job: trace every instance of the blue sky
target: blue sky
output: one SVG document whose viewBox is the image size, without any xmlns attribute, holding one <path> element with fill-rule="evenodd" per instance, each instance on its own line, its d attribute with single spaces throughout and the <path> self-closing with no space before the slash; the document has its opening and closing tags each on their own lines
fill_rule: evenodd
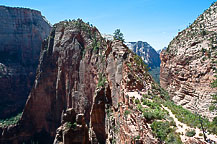
<svg viewBox="0 0 217 144">
<path fill-rule="evenodd" d="M 94 25 L 99 29 L 101 33 L 106 33 L 111 34 L 116 30 L 114 29 L 120 28 L 124 35 L 125 41 L 137 41 L 139 40 L 148 42 L 152 46 L 157 50 L 162 48 L 168 45 L 171 40 L 177 35 L 179 29 L 182 30 L 186 28 L 189 23 L 192 23 L 203 11 L 209 7 L 214 0 L 1 0 L 0 5 L 33 8 L 32 9 L 40 10 L 45 17 L 53 24 L 66 19 L 73 19 L 82 18 L 84 21 L 92 23 Z"/>
</svg>

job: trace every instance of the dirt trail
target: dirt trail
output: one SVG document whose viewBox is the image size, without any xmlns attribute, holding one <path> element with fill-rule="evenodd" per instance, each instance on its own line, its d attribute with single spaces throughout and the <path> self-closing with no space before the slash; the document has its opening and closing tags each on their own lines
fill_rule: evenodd
<svg viewBox="0 0 217 144">
<path fill-rule="evenodd" d="M 182 133 L 181 134 L 180 136 L 182 141 L 185 142 L 190 138 L 186 136 L 185 135 L 187 131 L 187 130 L 192 129 L 190 130 L 194 129 L 196 133 L 194 137 L 194 138 L 198 138 L 203 141 L 203 139 L 204 141 L 203 136 L 199 136 L 200 132 L 202 135 L 203 131 L 198 128 L 192 128 L 183 123 L 179 121 L 171 111 L 171 110 L 166 107 L 165 108 L 162 104 L 162 106 L 165 110 L 169 112 L 170 118 L 171 116 L 174 120 L 176 124 L 177 128 L 176 132 Z M 210 139 L 216 142 L 217 142 L 217 136 L 213 135 L 206 135 L 208 139 Z"/>
<path fill-rule="evenodd" d="M 198 128 L 192 128 L 185 124 L 179 121 L 172 112 L 169 108 L 165 107 L 162 105 L 161 105 L 163 109 L 164 109 L 169 112 L 170 118 L 171 116 L 174 120 L 176 124 L 177 129 L 176 132 L 179 133 L 180 133 L 180 135 L 182 142 L 186 142 L 190 137 L 189 137 L 185 135 L 188 129 L 189 130 L 195 130 L 196 134 L 195 134 L 194 138 L 201 139 L 199 140 L 204 141 L 203 135 L 201 136 L 199 136 L 199 134 L 203 134 L 202 130 L 201 130 Z M 145 93 L 139 92 L 126 92 L 126 94 L 130 97 L 134 97 L 136 99 L 140 99 L 144 96 L 141 95 Z M 207 139 L 209 139 L 216 142 L 217 144 L 217 136 L 215 135 L 210 135 L 212 134 L 207 135 L 206 133 Z"/>
</svg>

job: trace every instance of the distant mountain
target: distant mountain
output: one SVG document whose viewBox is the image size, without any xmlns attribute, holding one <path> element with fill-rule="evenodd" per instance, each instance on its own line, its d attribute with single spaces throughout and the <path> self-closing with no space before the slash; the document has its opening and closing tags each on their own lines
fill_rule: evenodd
<svg viewBox="0 0 217 144">
<path fill-rule="evenodd" d="M 146 42 L 140 41 L 136 42 L 127 42 L 126 45 L 135 53 L 140 56 L 143 60 L 148 66 L 149 68 L 150 66 L 150 70 L 149 71 L 152 76 L 153 77 L 155 81 L 159 83 L 160 66 L 161 60 L 160 62 L 160 57 L 159 53 L 157 53 L 155 49 Z"/>
<path fill-rule="evenodd" d="M 158 55 L 159 54 L 163 51 L 161 50 L 166 50 L 167 48 L 168 47 L 164 47 L 164 48 L 157 51 Z"/>
</svg>

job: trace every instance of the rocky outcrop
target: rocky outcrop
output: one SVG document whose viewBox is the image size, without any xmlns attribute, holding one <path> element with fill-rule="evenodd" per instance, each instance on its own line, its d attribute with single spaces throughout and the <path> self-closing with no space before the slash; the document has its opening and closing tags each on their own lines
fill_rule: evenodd
<svg viewBox="0 0 217 144">
<path fill-rule="evenodd" d="M 215 3 L 201 15 L 197 19 L 195 22 L 186 29 L 178 34 L 178 36 L 173 39 L 169 45 L 167 49 L 161 52 L 161 64 L 160 83 L 162 87 L 168 90 L 174 102 L 194 112 L 197 112 L 201 114 L 210 118 L 215 117 L 217 113 L 209 111 L 209 106 L 211 105 L 212 97 L 211 95 L 217 92 L 217 88 L 212 88 L 210 84 L 212 83 L 215 78 L 217 65 L 216 64 L 217 57 L 216 52 L 217 45 L 216 38 L 217 36 L 216 31 L 217 29 L 216 24 L 216 20 L 217 12 L 216 14 L 217 3 Z"/>
<path fill-rule="evenodd" d="M 40 143 L 53 143 L 57 144 L 64 143 L 109 143 L 113 142 L 120 143 L 144 143 L 148 141 L 155 144 L 158 140 L 152 134 L 150 127 L 144 125 L 146 121 L 141 112 L 133 108 L 136 106 L 129 97 L 127 93 L 133 91 L 147 91 L 154 83 L 145 66 L 141 59 L 130 51 L 121 41 L 105 41 L 97 29 L 92 27 L 80 20 L 74 21 L 65 21 L 55 24 L 49 37 L 43 44 L 36 79 L 32 90 L 27 101 L 21 120 L 14 126 L 0 129 L 0 143 L 27 143 L 32 141 Z M 131 111 L 127 118 L 125 111 Z"/>
<path fill-rule="evenodd" d="M 40 12 L 33 10 L 21 8 L 15 8 L 0 6 L 0 16 L 1 20 L 0 27 L 0 81 L 0 118 L 6 118 L 17 113 L 17 112 L 21 112 L 24 107 L 26 101 L 29 93 L 31 89 L 35 78 L 37 66 L 41 48 L 41 43 L 49 34 L 51 26 L 47 22 Z"/>
<path fill-rule="evenodd" d="M 150 70 L 149 71 L 152 76 L 157 83 L 161 82 L 160 81 L 159 79 L 160 73 L 160 65 L 161 61 L 160 58 L 160 54 L 146 42 L 139 41 L 137 42 L 127 42 L 126 45 L 135 53 L 142 58 L 144 62 L 148 65 L 149 68 L 150 66 Z"/>
</svg>

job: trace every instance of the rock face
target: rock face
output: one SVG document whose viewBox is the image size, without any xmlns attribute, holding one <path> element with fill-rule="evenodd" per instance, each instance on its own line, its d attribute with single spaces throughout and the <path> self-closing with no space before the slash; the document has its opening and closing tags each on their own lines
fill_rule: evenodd
<svg viewBox="0 0 217 144">
<path fill-rule="evenodd" d="M 161 62 L 160 83 L 162 87 L 168 90 L 173 99 L 177 104 L 182 105 L 186 108 L 194 112 L 197 112 L 210 118 L 216 116 L 216 113 L 209 112 L 209 107 L 211 103 L 212 99 L 211 95 L 217 92 L 217 88 L 211 88 L 211 84 L 215 78 L 217 54 L 216 55 L 217 42 L 216 40 L 217 36 L 216 31 L 217 33 L 217 23 L 216 19 L 217 15 L 216 8 L 217 10 L 217 3 L 215 3 L 201 15 L 199 16 L 195 22 L 186 29 L 178 34 L 178 36 L 173 39 L 169 45 L 167 49 L 161 52 Z"/>
<path fill-rule="evenodd" d="M 51 27 L 46 21 L 39 11 L 21 8 L 15 8 L 0 6 L 0 16 L 1 20 L 0 27 L 0 81 L 0 118 L 5 118 L 10 116 L 19 112 L 23 109 L 29 93 L 33 84 L 35 78 L 37 66 L 41 48 L 41 43 L 49 34 Z"/>
<path fill-rule="evenodd" d="M 160 54 L 156 52 L 156 50 L 150 46 L 147 42 L 137 41 L 139 42 L 127 42 L 126 45 L 135 53 L 140 56 L 143 60 L 148 66 L 149 68 L 150 66 L 150 70 L 149 71 L 152 76 L 153 77 L 155 81 L 159 83 L 160 81 L 159 82 L 160 70 L 160 65 L 161 61 L 160 58 Z"/>
<path fill-rule="evenodd" d="M 119 41 L 105 41 L 97 29 L 88 25 L 80 20 L 68 22 L 64 21 L 54 25 L 49 38 L 43 44 L 36 79 L 32 90 L 27 101 L 22 117 L 17 125 L 6 128 L 0 129 L 0 143 L 27 143 L 32 141 L 40 143 L 70 144 L 73 143 L 111 143 L 115 141 L 118 143 L 144 143 L 148 141 L 153 144 L 159 142 L 152 135 L 150 127 L 145 125 L 146 121 L 141 112 L 136 109 L 134 103 L 130 103 L 130 99 L 126 92 L 133 91 L 147 91 L 154 83 L 151 77 L 146 70 L 142 60 L 128 49 L 126 45 Z M 125 111 L 130 110 L 132 114 L 126 117 Z M 134 139 L 139 136 L 137 140 Z"/>
</svg>

